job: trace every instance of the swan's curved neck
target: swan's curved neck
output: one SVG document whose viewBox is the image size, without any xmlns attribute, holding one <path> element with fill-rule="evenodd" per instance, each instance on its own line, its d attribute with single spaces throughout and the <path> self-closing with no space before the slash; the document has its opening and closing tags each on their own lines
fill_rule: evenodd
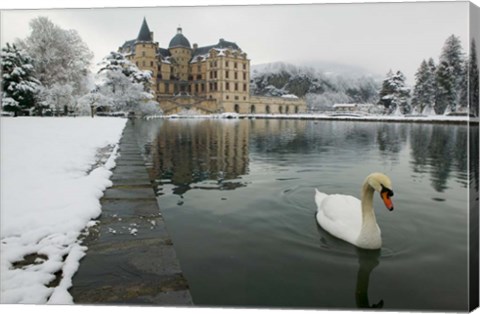
<svg viewBox="0 0 480 314">
<path fill-rule="evenodd" d="M 373 206 L 373 196 L 375 191 L 368 182 L 365 182 L 362 188 L 361 202 L 362 212 L 362 230 L 371 226 L 376 226 L 376 220 L 374 211 Z"/>
</svg>

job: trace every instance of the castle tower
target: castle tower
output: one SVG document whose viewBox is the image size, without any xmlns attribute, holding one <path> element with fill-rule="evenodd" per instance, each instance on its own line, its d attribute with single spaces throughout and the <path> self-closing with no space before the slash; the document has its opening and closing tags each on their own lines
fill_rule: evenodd
<svg viewBox="0 0 480 314">
<path fill-rule="evenodd" d="M 182 33 L 182 28 L 178 26 L 176 35 L 170 41 L 168 49 L 171 56 L 170 61 L 172 64 L 172 68 L 173 72 L 172 74 L 176 81 L 175 84 L 175 93 L 188 91 L 189 67 L 189 63 L 192 57 L 192 51 L 190 43 L 186 37 Z"/>
<path fill-rule="evenodd" d="M 155 43 L 153 37 L 153 32 L 151 32 L 148 26 L 146 19 L 144 18 L 143 22 L 135 42 L 133 62 L 136 64 L 139 69 L 144 70 L 148 70 L 152 72 L 152 88 L 156 93 L 156 89 L 155 78 L 157 77 L 158 69 L 157 61 L 156 52 L 158 48 L 158 43 Z"/>
</svg>

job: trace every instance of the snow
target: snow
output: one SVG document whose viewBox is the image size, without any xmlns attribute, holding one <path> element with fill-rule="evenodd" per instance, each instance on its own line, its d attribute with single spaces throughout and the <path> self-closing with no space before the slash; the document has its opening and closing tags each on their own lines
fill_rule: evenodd
<svg viewBox="0 0 480 314">
<path fill-rule="evenodd" d="M 464 122 L 479 123 L 479 118 L 474 118 L 466 116 L 430 115 L 392 115 L 366 114 L 362 112 L 328 112 L 323 113 L 284 114 L 248 114 L 228 113 L 205 115 L 197 114 L 199 115 L 155 115 L 144 117 L 148 120 L 153 119 L 164 118 L 169 119 L 173 118 L 198 119 L 224 119 L 228 118 L 241 119 L 248 118 L 271 119 L 291 119 L 314 120 L 338 120 L 361 121 L 392 122 L 417 122 L 428 123 L 441 122 L 460 123 Z"/>
<path fill-rule="evenodd" d="M 280 96 L 284 98 L 294 99 L 298 99 L 298 97 L 296 95 L 292 94 L 287 94 Z"/>
<path fill-rule="evenodd" d="M 0 263 L 1 303 L 41 303 L 68 304 L 74 302 L 67 289 L 71 287 L 71 278 L 78 268 L 80 259 L 84 256 L 86 248 L 80 244 L 78 239 L 85 226 L 95 224 L 91 220 L 99 216 L 101 209 L 99 200 L 102 196 L 105 189 L 111 185 L 110 177 L 116 155 L 117 147 L 126 119 L 110 118 L 27 118 L 1 118 L 1 169 L 0 173 L 1 191 L 0 205 L 1 211 L 1 248 Z M 114 149 L 105 164 L 92 169 L 98 158 L 97 151 L 110 145 Z M 55 272 L 62 272 L 62 277 L 58 285 L 50 288 L 46 286 L 55 279 Z M 23 260 L 27 256 L 37 257 L 31 261 Z"/>
</svg>

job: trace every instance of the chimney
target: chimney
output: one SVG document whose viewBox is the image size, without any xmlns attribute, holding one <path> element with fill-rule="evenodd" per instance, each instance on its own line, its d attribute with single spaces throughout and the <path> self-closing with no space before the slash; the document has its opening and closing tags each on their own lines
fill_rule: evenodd
<svg viewBox="0 0 480 314">
<path fill-rule="evenodd" d="M 196 50 L 198 48 L 198 44 L 196 43 L 194 43 L 193 46 L 193 50 Z"/>
</svg>

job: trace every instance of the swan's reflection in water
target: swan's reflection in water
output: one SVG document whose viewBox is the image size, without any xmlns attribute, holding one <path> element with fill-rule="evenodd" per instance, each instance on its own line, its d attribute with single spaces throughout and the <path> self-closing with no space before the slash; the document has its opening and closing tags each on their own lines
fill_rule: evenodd
<svg viewBox="0 0 480 314">
<path fill-rule="evenodd" d="M 344 241 L 334 237 L 324 230 L 317 224 L 317 229 L 320 235 L 320 240 L 321 248 L 326 252 L 330 252 L 331 256 L 335 258 L 335 256 L 348 256 L 349 259 L 357 256 L 358 266 L 355 290 L 355 303 L 357 308 L 372 309 L 382 309 L 384 305 L 384 300 L 382 299 L 375 303 L 371 304 L 368 296 L 370 276 L 372 272 L 380 263 L 380 257 L 383 249 L 373 250 L 369 250 L 358 248 Z"/>
<path fill-rule="evenodd" d="M 358 308 L 383 308 L 384 303 L 383 299 L 374 304 L 370 304 L 368 296 L 368 292 L 370 276 L 371 273 L 374 268 L 379 265 L 379 259 L 381 250 L 367 250 L 356 248 L 356 254 L 357 252 L 359 266 L 357 274 L 357 279 L 355 292 L 355 296 L 356 304 Z"/>
</svg>

